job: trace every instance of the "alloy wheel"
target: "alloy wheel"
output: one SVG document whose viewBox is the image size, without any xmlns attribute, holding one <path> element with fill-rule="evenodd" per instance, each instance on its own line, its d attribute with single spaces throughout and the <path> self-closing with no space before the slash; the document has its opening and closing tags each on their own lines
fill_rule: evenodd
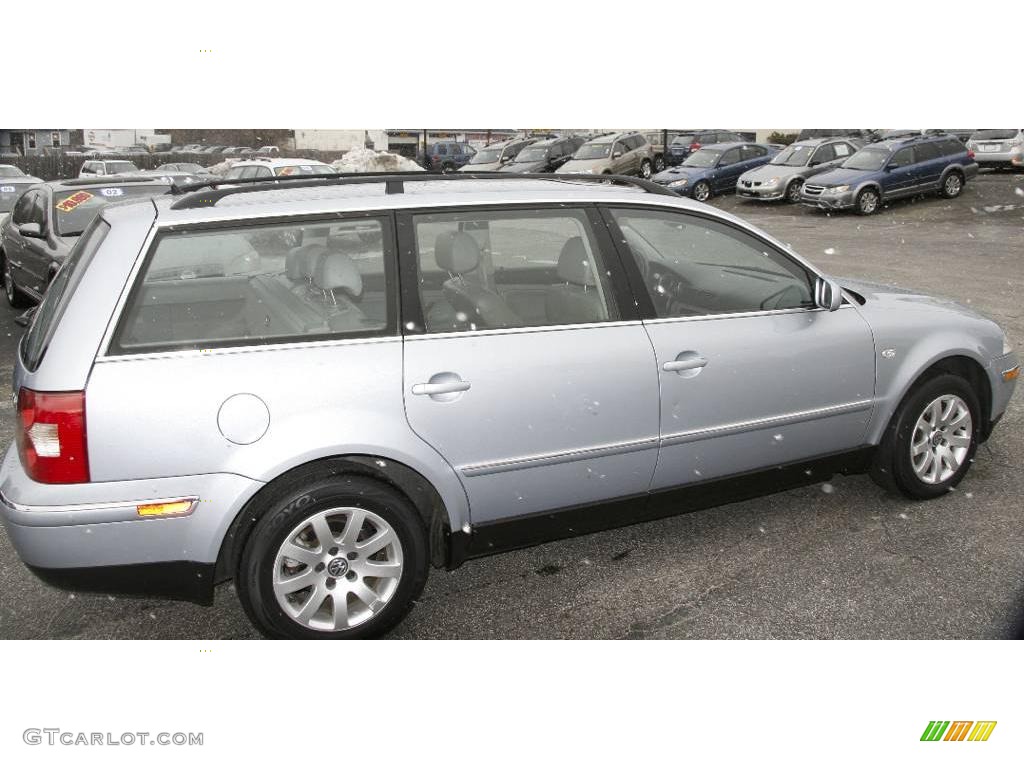
<svg viewBox="0 0 1024 768">
<path fill-rule="evenodd" d="M 861 194 L 859 205 L 860 207 L 860 211 L 865 214 L 871 214 L 877 209 L 879 201 L 878 195 L 869 189 Z"/>
<path fill-rule="evenodd" d="M 959 176 L 955 173 L 951 173 L 946 179 L 944 183 L 944 190 L 947 197 L 955 197 L 960 194 L 962 183 Z"/>
<path fill-rule="evenodd" d="M 801 181 L 792 181 L 787 188 L 787 198 L 790 202 L 795 203 L 800 202 L 801 197 L 802 185 Z"/>
<path fill-rule="evenodd" d="M 973 437 L 973 423 L 969 407 L 963 399 L 955 395 L 942 395 L 928 404 L 916 422 L 911 440 L 910 452 L 912 467 L 918 479 L 927 484 L 933 485 L 945 482 L 959 470 L 968 454 Z"/>
<path fill-rule="evenodd" d="M 694 188 L 694 198 L 702 203 L 710 198 L 710 186 L 705 182 L 699 182 Z"/>
<path fill-rule="evenodd" d="M 381 516 L 360 507 L 338 507 L 317 512 L 295 526 L 280 545 L 273 564 L 273 590 L 279 605 L 292 620 L 310 629 L 328 631 L 351 629 L 367 621 L 384 609 L 397 590 L 403 571 L 404 563 L 402 547 L 396 532 Z"/>
</svg>

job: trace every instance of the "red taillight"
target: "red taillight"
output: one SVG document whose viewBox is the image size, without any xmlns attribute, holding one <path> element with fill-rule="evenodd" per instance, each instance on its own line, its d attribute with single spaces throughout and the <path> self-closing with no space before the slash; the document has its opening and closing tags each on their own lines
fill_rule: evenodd
<svg viewBox="0 0 1024 768">
<path fill-rule="evenodd" d="M 975 152 L 972 150 L 968 149 L 968 156 L 971 160 L 975 158 Z"/>
<path fill-rule="evenodd" d="M 431 160 L 438 161 L 440 160 L 440 156 L 438 155 L 433 155 Z"/>
<path fill-rule="evenodd" d="M 693 142 L 690 146 L 690 150 L 693 151 L 699 150 L 701 148 L 701 144 L 698 142 Z"/>
<path fill-rule="evenodd" d="M 85 425 L 85 392 L 38 392 L 21 387 L 18 397 L 18 417 L 16 439 L 22 464 L 29 477 L 40 483 L 80 483 L 89 481 L 89 473 Z"/>
</svg>

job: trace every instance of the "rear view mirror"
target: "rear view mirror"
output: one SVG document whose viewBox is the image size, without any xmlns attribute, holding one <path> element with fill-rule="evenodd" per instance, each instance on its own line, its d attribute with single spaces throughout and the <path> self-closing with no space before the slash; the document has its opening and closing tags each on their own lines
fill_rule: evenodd
<svg viewBox="0 0 1024 768">
<path fill-rule="evenodd" d="M 41 227 L 38 223 L 26 223 L 21 225 L 20 224 L 18 231 L 21 236 L 29 238 L 39 238 L 43 237 Z"/>
<path fill-rule="evenodd" d="M 842 301 L 842 290 L 839 284 L 835 281 L 827 278 L 819 277 L 816 282 L 815 287 L 815 304 L 820 308 L 830 311 L 835 311 L 840 308 Z"/>
</svg>

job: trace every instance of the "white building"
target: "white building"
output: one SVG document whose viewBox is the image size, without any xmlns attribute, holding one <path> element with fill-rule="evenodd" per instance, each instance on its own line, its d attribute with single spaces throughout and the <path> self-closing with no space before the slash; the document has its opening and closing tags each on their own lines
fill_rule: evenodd
<svg viewBox="0 0 1024 768">
<path fill-rule="evenodd" d="M 83 129 L 83 139 L 85 145 L 105 148 L 130 147 L 140 144 L 150 146 L 161 143 L 170 143 L 170 134 L 157 134 L 154 128 L 145 129 Z"/>
<path fill-rule="evenodd" d="M 388 150 L 388 139 L 387 132 L 382 130 L 312 129 L 294 129 L 296 152 L 305 149 L 332 152 L 346 152 L 352 149 L 370 147 L 376 150 Z"/>
</svg>

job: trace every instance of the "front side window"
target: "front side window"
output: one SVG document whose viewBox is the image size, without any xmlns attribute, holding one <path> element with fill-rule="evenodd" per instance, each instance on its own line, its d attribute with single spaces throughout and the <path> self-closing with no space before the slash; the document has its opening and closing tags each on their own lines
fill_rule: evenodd
<svg viewBox="0 0 1024 768">
<path fill-rule="evenodd" d="M 896 152 L 889 162 L 889 165 L 897 168 L 911 165 L 914 161 L 914 149 L 911 147 L 906 147 Z"/>
<path fill-rule="evenodd" d="M 740 161 L 741 154 L 740 153 L 740 148 L 734 148 L 725 152 L 723 156 L 720 164 L 724 166 L 728 166 L 736 163 Z"/>
<path fill-rule="evenodd" d="M 612 213 L 635 260 L 659 318 L 671 318 L 813 307 L 812 279 L 808 271 L 776 249 L 743 231 L 723 223 L 676 212 L 635 209 L 615 209 Z"/>
<path fill-rule="evenodd" d="M 37 194 L 35 191 L 27 191 L 17 201 L 14 206 L 12 216 L 12 222 L 16 225 L 24 224 L 29 222 L 34 200 Z"/>
<path fill-rule="evenodd" d="M 814 154 L 812 161 L 812 165 L 818 165 L 832 161 L 835 157 L 836 154 L 834 146 L 826 144 L 820 147 Z"/>
<path fill-rule="evenodd" d="M 756 146 L 746 146 L 742 148 L 742 160 L 748 160 L 762 157 L 766 154 L 766 150 L 762 147 Z"/>
<path fill-rule="evenodd" d="M 589 220 L 582 211 L 561 209 L 548 211 L 489 211 L 422 214 L 412 218 L 417 255 L 419 296 L 427 332 L 470 331 L 601 322 L 620 318 Z"/>
<path fill-rule="evenodd" d="M 168 232 L 158 236 L 122 316 L 112 350 L 116 353 L 261 344 L 327 338 L 354 338 L 394 334 L 396 317 L 390 229 L 377 217 L 294 224 L 250 225 L 182 232 Z"/>
</svg>

